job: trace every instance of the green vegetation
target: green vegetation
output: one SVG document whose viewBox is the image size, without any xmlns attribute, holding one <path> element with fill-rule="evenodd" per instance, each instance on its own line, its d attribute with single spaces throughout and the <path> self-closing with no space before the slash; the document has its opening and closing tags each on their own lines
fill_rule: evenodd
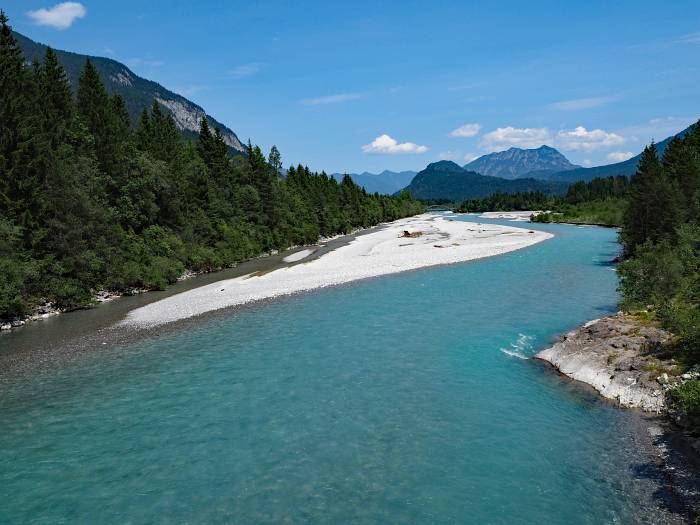
<svg viewBox="0 0 700 525">
<path fill-rule="evenodd" d="M 697 366 L 700 361 L 700 214 L 700 122 L 685 136 L 675 138 L 669 143 L 660 160 L 654 143 L 643 151 L 636 174 L 630 179 L 629 202 L 623 221 L 621 235 L 625 258 L 618 268 L 624 309 L 628 311 L 649 310 L 658 321 L 679 338 L 670 353 L 685 367 Z M 670 400 L 687 418 L 696 431 L 700 432 L 700 382 L 693 379 L 671 392 Z"/>
<path fill-rule="evenodd" d="M 532 218 L 532 222 L 547 223 L 551 222 L 577 224 L 587 224 L 605 226 L 618 226 L 621 224 L 626 204 L 626 200 L 621 198 L 610 198 L 602 200 L 596 200 L 574 204 L 558 204 L 553 207 L 556 211 L 551 211 L 536 215 Z"/>
<path fill-rule="evenodd" d="M 595 179 L 589 182 L 577 182 L 571 185 L 564 196 L 555 196 L 541 192 L 529 192 L 509 194 L 496 193 L 485 198 L 464 201 L 459 208 L 461 212 L 549 210 L 545 213 L 539 214 L 532 218 L 533 222 L 559 222 L 613 226 L 621 225 L 626 204 L 629 182 L 626 177 L 619 176 L 602 179 Z"/>
<path fill-rule="evenodd" d="M 266 160 L 259 147 L 248 144 L 246 155 L 231 157 L 220 130 L 211 131 L 208 119 L 202 119 L 200 134 L 194 142 L 183 141 L 172 117 L 157 104 L 143 111 L 135 127 L 119 94 L 109 95 L 91 61 L 85 63 L 74 98 L 65 73 L 54 52 L 48 48 L 43 62 L 28 66 L 4 15 L 0 12 L 0 276 L 0 318 L 20 317 L 45 300 L 67 308 L 90 305 L 95 291 L 166 287 L 187 269 L 204 271 L 225 267 L 269 251 L 316 241 L 321 236 L 328 236 L 421 212 L 422 206 L 405 193 L 395 198 L 368 194 L 346 177 L 340 183 L 322 173 L 316 175 L 303 166 L 289 168 L 286 178 L 281 177 L 281 156 L 275 147 Z"/>
<path fill-rule="evenodd" d="M 668 395 L 670 401 L 676 409 L 680 410 L 685 416 L 691 425 L 695 428 L 700 428 L 700 381 L 694 380 L 685 383 L 670 391 Z"/>
</svg>

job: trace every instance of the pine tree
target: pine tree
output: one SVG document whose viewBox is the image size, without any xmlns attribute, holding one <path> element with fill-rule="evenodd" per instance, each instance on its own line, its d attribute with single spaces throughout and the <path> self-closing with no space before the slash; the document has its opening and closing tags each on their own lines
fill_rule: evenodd
<svg viewBox="0 0 700 525">
<path fill-rule="evenodd" d="M 268 162 L 273 169 L 275 173 L 279 175 L 282 169 L 282 160 L 281 155 L 276 145 L 273 145 L 270 151 L 268 158 Z"/>
<path fill-rule="evenodd" d="M 135 135 L 137 148 L 143 151 L 150 151 L 151 147 L 151 139 L 152 133 L 150 116 L 147 108 L 143 108 L 139 120 Z"/>
<path fill-rule="evenodd" d="M 0 173 L 4 174 L 0 182 L 0 212 L 15 208 L 18 196 L 15 191 L 15 187 L 18 181 L 13 179 L 13 169 L 16 163 L 12 157 L 17 148 L 20 141 L 20 129 L 23 118 L 28 115 L 30 102 L 27 97 L 27 85 L 29 79 L 24 67 L 24 60 L 20 49 L 12 33 L 12 29 L 8 24 L 9 20 L 4 11 L 0 10 Z"/>
<path fill-rule="evenodd" d="M 53 133 L 58 133 L 58 127 L 66 126 L 72 115 L 73 105 L 72 95 L 69 83 L 64 69 L 58 61 L 56 53 L 49 47 L 46 52 L 41 72 L 40 83 L 40 90 L 42 94 L 42 106 L 45 116 L 45 124 L 52 129 Z"/>
<path fill-rule="evenodd" d="M 94 137 L 96 155 L 101 168 L 106 175 L 111 175 L 118 162 L 115 150 L 116 145 L 113 140 L 115 133 L 113 129 L 115 122 L 113 101 L 111 101 L 97 71 L 91 61 L 87 59 L 79 81 L 77 96 L 77 107 L 88 129 Z"/>
</svg>

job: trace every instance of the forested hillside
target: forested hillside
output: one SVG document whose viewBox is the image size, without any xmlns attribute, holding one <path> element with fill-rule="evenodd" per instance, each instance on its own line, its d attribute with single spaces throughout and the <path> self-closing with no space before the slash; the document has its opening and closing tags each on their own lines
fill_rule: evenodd
<svg viewBox="0 0 700 525">
<path fill-rule="evenodd" d="M 205 113 L 204 109 L 182 96 L 172 92 L 157 83 L 138 76 L 125 65 L 113 59 L 101 57 L 92 57 L 67 51 L 53 50 L 64 69 L 68 82 L 75 94 L 85 62 L 88 57 L 99 74 L 109 94 L 120 94 L 132 122 L 137 120 L 143 107 L 149 107 L 156 101 L 173 115 L 179 131 L 188 139 L 196 139 L 201 119 L 207 117 L 210 127 L 220 130 L 224 140 L 233 152 L 244 152 L 244 146 L 232 130 Z M 42 62 L 48 47 L 36 42 L 18 33 L 14 33 L 15 38 L 26 59 L 30 62 L 35 60 Z"/>
<path fill-rule="evenodd" d="M 19 317 L 46 300 L 67 308 L 90 304 L 97 290 L 122 290 L 132 287 L 161 288 L 175 281 L 186 269 L 211 271 L 269 251 L 316 241 L 319 237 L 342 233 L 419 212 L 423 207 L 408 196 L 388 197 L 368 194 L 346 177 L 340 183 L 322 173 L 316 175 L 303 166 L 290 167 L 286 178 L 281 178 L 282 160 L 275 146 L 266 160 L 259 147 L 248 145 L 246 155 L 232 158 L 220 130 L 212 131 L 204 118 L 196 142 L 183 141 L 172 116 L 155 103 L 133 123 L 119 94 L 109 95 L 94 65 L 87 60 L 80 76 L 75 98 L 55 53 L 48 48 L 42 63 L 27 64 L 3 13 L 0 17 L 0 276 L 0 318 Z"/>
<path fill-rule="evenodd" d="M 444 160 L 430 164 L 415 176 L 406 190 L 410 192 L 415 198 L 435 200 L 444 199 L 454 202 L 469 199 L 486 197 L 494 193 L 512 193 L 534 191 L 539 191 L 549 194 L 564 194 L 569 183 L 543 181 L 527 178 L 509 180 L 498 177 L 488 176 L 466 170 L 454 162 Z"/>
</svg>

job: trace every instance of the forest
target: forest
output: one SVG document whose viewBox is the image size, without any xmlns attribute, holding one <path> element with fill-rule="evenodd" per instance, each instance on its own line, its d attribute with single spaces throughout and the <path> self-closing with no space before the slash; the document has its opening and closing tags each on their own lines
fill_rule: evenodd
<svg viewBox="0 0 700 525">
<path fill-rule="evenodd" d="M 0 276 L 0 320 L 21 317 L 46 302 L 67 310 L 91 305 L 97 291 L 127 291 L 135 288 L 160 289 L 175 281 L 186 271 L 210 271 L 235 265 L 239 261 L 293 246 L 317 242 L 319 237 L 340 234 L 421 212 L 424 206 L 406 194 L 394 197 L 367 194 L 347 176 L 340 183 L 323 173 L 313 173 L 305 166 L 289 167 L 284 176 L 281 154 L 274 145 L 266 158 L 259 147 L 249 144 L 245 155 L 231 155 L 218 129 L 211 129 L 206 119 L 202 119 L 199 137 L 192 141 L 183 140 L 171 115 L 157 104 L 144 110 L 138 122 L 131 122 L 121 97 L 109 94 L 89 59 L 85 64 L 77 88 L 73 91 L 54 52 L 49 48 L 42 62 L 26 63 L 5 15 L 0 12 Z"/>
<path fill-rule="evenodd" d="M 618 266 L 623 308 L 644 318 L 660 323 L 678 337 L 676 343 L 666 350 L 668 356 L 677 359 L 685 369 L 700 365 L 700 224 L 700 121 L 687 136 L 673 139 L 659 159 L 654 143 L 644 149 L 636 174 L 630 179 L 628 204 L 623 218 L 620 239 L 624 249 L 623 260 Z M 669 393 L 671 400 L 693 425 L 696 431 L 700 432 L 700 379 L 687 382 Z"/>
</svg>

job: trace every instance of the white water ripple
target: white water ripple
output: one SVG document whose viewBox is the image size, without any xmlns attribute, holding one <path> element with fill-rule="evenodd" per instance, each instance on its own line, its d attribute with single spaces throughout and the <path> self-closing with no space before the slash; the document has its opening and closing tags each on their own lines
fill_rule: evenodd
<svg viewBox="0 0 700 525">
<path fill-rule="evenodd" d="M 532 342 L 533 344 L 534 337 L 526 334 L 520 333 L 516 341 L 510 344 L 511 349 L 505 348 L 500 348 L 500 351 L 509 356 L 525 360 L 529 359 L 529 355 L 525 353 L 531 353 L 533 348 Z"/>
</svg>

